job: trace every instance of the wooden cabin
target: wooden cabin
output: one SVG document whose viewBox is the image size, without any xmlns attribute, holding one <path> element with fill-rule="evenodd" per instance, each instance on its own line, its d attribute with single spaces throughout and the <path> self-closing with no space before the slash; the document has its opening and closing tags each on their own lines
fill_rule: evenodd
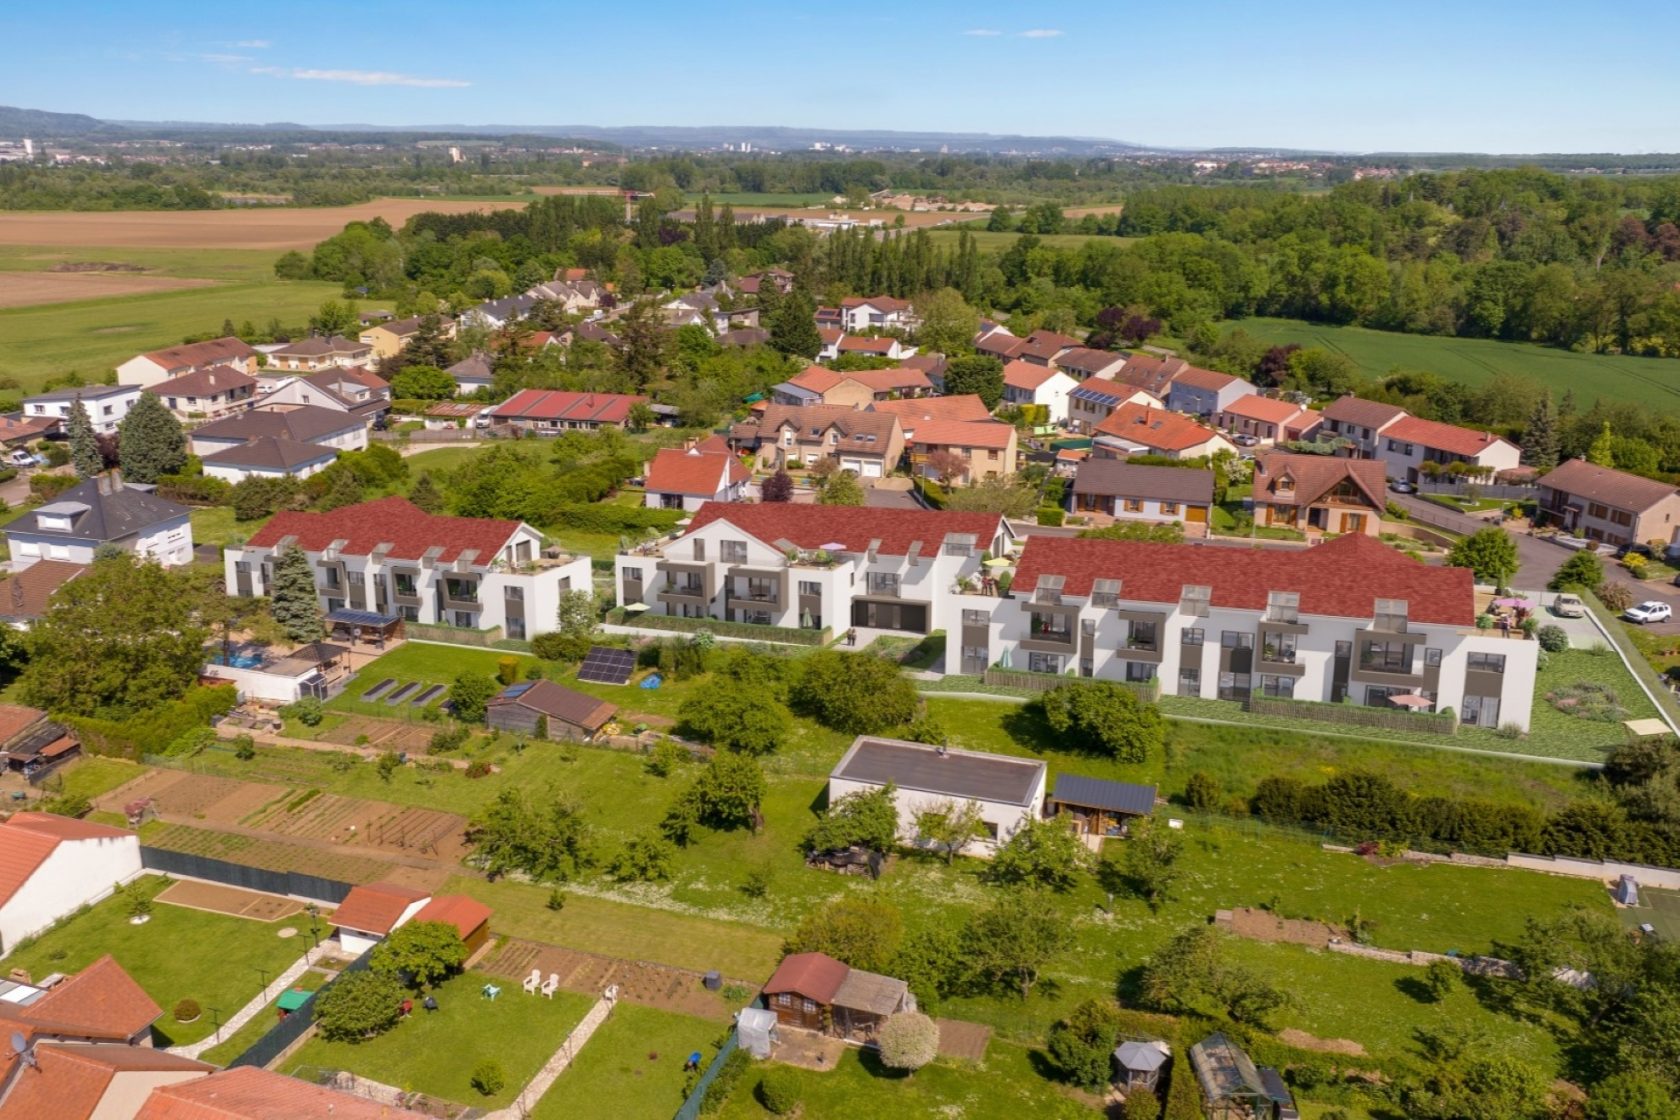
<svg viewBox="0 0 1680 1120">
<path fill-rule="evenodd" d="M 1046 802 L 1047 813 L 1067 820 L 1081 836 L 1103 838 L 1124 837 L 1130 820 L 1148 816 L 1153 812 L 1157 787 L 1105 780 L 1061 773 L 1056 779 L 1054 789 Z"/>
<path fill-rule="evenodd" d="M 555 740 L 591 741 L 614 717 L 618 709 L 611 703 L 590 695 L 575 691 L 548 680 L 518 682 L 508 686 L 487 703 L 486 720 L 489 727 L 528 737 Z"/>
<path fill-rule="evenodd" d="M 802 953 L 785 957 L 763 991 L 768 1008 L 775 1013 L 779 1025 L 819 1032 L 859 1044 L 872 1043 L 882 1022 L 895 1013 L 916 1010 L 916 1002 L 905 981 L 849 967 L 821 953 Z"/>
</svg>

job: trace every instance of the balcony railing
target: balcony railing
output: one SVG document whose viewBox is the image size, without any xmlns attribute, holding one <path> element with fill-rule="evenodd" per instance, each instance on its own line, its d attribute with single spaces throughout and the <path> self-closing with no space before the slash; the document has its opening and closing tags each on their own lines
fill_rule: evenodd
<svg viewBox="0 0 1680 1120">
<path fill-rule="evenodd" d="M 1266 662 L 1285 664 L 1295 664 L 1297 659 L 1297 649 L 1267 645 L 1262 647 L 1261 654 L 1261 659 Z"/>
</svg>

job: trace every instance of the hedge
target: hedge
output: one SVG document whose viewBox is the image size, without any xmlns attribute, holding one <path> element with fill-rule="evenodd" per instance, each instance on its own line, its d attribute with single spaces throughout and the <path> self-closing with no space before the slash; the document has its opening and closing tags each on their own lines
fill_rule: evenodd
<svg viewBox="0 0 1680 1120">
<path fill-rule="evenodd" d="M 826 627 L 820 630 L 784 627 L 726 621 L 707 618 L 691 618 L 645 613 L 635 617 L 628 616 L 621 608 L 608 613 L 607 621 L 615 625 L 689 633 L 705 630 L 720 637 L 810 646 L 826 645 L 830 637 L 830 630 Z"/>
<path fill-rule="evenodd" d="M 404 636 L 410 639 L 451 644 L 471 645 L 494 649 L 504 639 L 501 627 L 485 629 L 459 628 L 445 625 L 423 624 L 410 621 L 404 623 Z"/>
<path fill-rule="evenodd" d="M 671 530 L 684 515 L 681 511 L 626 506 L 571 503 L 562 503 L 553 507 L 547 522 L 551 525 L 566 530 L 605 533 L 639 532 L 649 529 Z"/>
<path fill-rule="evenodd" d="M 1018 690 L 1025 693 L 1041 693 L 1069 684 L 1094 683 L 1094 679 L 1068 674 L 1053 674 L 993 667 L 986 670 L 980 679 L 988 686 Z M 1140 701 L 1152 703 L 1160 698 L 1159 678 L 1146 682 L 1104 680 L 1104 682 L 1120 685 L 1132 691 Z"/>
<path fill-rule="evenodd" d="M 1247 711 L 1258 715 L 1316 720 L 1360 726 L 1406 731 L 1423 731 L 1452 736 L 1459 725 L 1455 714 L 1449 711 L 1430 713 L 1368 707 L 1354 704 L 1335 704 L 1287 698 L 1251 697 L 1247 703 Z"/>
<path fill-rule="evenodd" d="M 90 753 L 139 760 L 142 755 L 163 755 L 175 740 L 191 729 L 208 726 L 212 718 L 230 712 L 237 704 L 236 689 L 230 684 L 192 687 L 179 699 L 150 709 L 134 717 L 123 720 L 110 720 L 87 717 L 61 717 L 61 721 L 76 730 L 85 750 Z"/>
</svg>

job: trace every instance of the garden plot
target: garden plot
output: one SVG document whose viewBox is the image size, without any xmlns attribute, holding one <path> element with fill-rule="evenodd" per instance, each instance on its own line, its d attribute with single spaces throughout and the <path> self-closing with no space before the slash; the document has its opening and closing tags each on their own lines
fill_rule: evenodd
<svg viewBox="0 0 1680 1120">
<path fill-rule="evenodd" d="M 463 837 L 466 819 L 457 814 L 343 796 L 311 789 L 271 804 L 243 823 L 283 837 L 336 845 L 363 845 L 390 851 L 417 854 L 454 862 L 466 853 Z"/>
<path fill-rule="evenodd" d="M 396 878 L 393 865 L 379 858 L 355 856 L 321 847 L 175 824 L 165 826 L 146 839 L 151 846 L 282 872 L 294 872 L 354 883 L 367 883 Z M 441 878 L 442 872 L 427 871 L 426 878 Z"/>
<path fill-rule="evenodd" d="M 323 733 L 321 737 L 323 741 L 346 745 L 359 745 L 414 754 L 422 752 L 428 745 L 434 728 L 358 715 L 347 715 L 341 724 Z"/>
<path fill-rule="evenodd" d="M 557 975 L 562 989 L 599 996 L 608 987 L 616 984 L 623 999 L 664 1010 L 727 1022 L 733 1009 L 717 994 L 702 987 L 702 974 L 669 966 L 597 955 L 531 941 L 508 938 L 482 966 L 483 971 L 521 983 L 536 969 L 545 979 L 551 974 Z M 738 982 L 727 982 L 749 993 L 757 987 Z"/>
<path fill-rule="evenodd" d="M 235 823 L 286 794 L 285 787 L 264 783 L 246 782 L 231 778 L 169 770 L 154 770 L 100 798 L 96 804 L 103 810 L 120 812 L 126 804 L 144 798 L 152 798 L 160 815 L 175 818 L 187 818 L 221 824 Z"/>
</svg>

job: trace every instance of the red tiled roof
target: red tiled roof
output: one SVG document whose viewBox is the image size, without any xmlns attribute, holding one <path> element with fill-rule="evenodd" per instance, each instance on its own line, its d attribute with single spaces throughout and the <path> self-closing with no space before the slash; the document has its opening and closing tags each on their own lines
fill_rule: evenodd
<svg viewBox="0 0 1680 1120">
<path fill-rule="evenodd" d="M 861 383 L 877 392 L 908 390 L 928 390 L 933 387 L 924 370 L 903 366 L 884 369 L 856 371 L 845 373 L 844 377 Z"/>
<path fill-rule="evenodd" d="M 181 370 L 209 364 L 222 364 L 230 362 L 243 363 L 255 357 L 257 352 L 241 340 L 232 336 L 146 352 L 143 356 L 166 370 Z"/>
<path fill-rule="evenodd" d="M 411 905 L 428 897 L 426 892 L 389 882 L 353 886 L 331 917 L 334 925 L 360 932 L 384 935 L 390 933 L 396 926 L 403 912 Z"/>
<path fill-rule="evenodd" d="M 77 1037 L 127 1040 L 146 1030 L 161 1014 L 161 1009 L 146 992 L 108 953 L 68 979 L 51 988 L 44 996 L 21 1010 L 21 1017 L 41 1032 Z M 182 946 L 182 951 L 199 951 L 206 947 Z"/>
<path fill-rule="evenodd" d="M 1210 586 L 1213 606 L 1256 611 L 1266 610 L 1270 590 L 1298 592 L 1301 613 L 1360 619 L 1372 618 L 1377 598 L 1406 600 L 1412 622 L 1469 627 L 1474 621 L 1473 577 L 1469 569 L 1434 567 L 1418 562 L 1362 534 L 1349 534 L 1302 551 L 1267 551 L 1260 563 L 1252 550 L 1195 545 L 1028 536 L 1013 584 L 1018 593 L 1032 589 L 1042 574 L 1064 576 L 1064 595 L 1087 596 L 1095 578 L 1119 579 L 1121 600 L 1178 604 L 1185 584 Z"/>
<path fill-rule="evenodd" d="M 633 406 L 649 401 L 646 396 L 588 392 L 527 389 L 521 391 L 499 406 L 492 415 L 495 419 L 562 420 L 615 424 L 624 424 Z"/>
<path fill-rule="evenodd" d="M 192 370 L 149 387 L 148 391 L 165 400 L 170 396 L 185 397 L 206 397 L 242 391 L 253 392 L 257 384 L 256 379 L 231 366 L 212 366 L 205 368 Z"/>
<path fill-rule="evenodd" d="M 1243 379 L 1224 373 L 1190 366 L 1179 372 L 1172 379 L 1175 384 L 1182 383 L 1192 387 L 1216 391 L 1220 390 Z"/>
<path fill-rule="evenodd" d="M 1016 436 L 1013 426 L 992 420 L 970 421 L 939 419 L 906 421 L 906 440 L 913 445 L 971 447 L 1004 450 Z"/>
<path fill-rule="evenodd" d="M 423 1120 L 429 1114 L 403 1109 L 247 1065 L 201 1078 L 155 1089 L 135 1115 L 134 1120 L 334 1120 Z"/>
<path fill-rule="evenodd" d="M 750 474 L 733 454 L 666 448 L 658 451 L 647 467 L 645 488 L 650 492 L 669 493 L 712 497 L 728 485 L 745 482 Z"/>
<path fill-rule="evenodd" d="M 1022 346 L 1015 351 L 1018 355 L 1041 357 L 1048 360 L 1065 350 L 1081 348 L 1081 340 L 1056 332 L 1040 329 L 1029 335 Z"/>
<path fill-rule="evenodd" d="M 812 364 L 799 373 L 788 379 L 788 383 L 817 393 L 825 393 L 843 380 L 843 375 L 826 367 Z"/>
<path fill-rule="evenodd" d="M 9 901 L 41 866 L 58 846 L 59 840 L 50 835 L 25 829 L 0 826 L 0 906 Z"/>
<path fill-rule="evenodd" d="M 1386 506 L 1386 467 L 1381 460 L 1359 460 L 1319 455 L 1269 451 L 1257 455 L 1253 486 L 1255 496 L 1269 503 L 1304 506 L 1314 503 L 1343 481 L 1351 482 L 1365 497 L 1371 509 L 1382 511 Z M 1292 493 L 1280 493 L 1273 488 L 1275 480 L 1287 472 L 1294 484 Z"/>
<path fill-rule="evenodd" d="M 443 895 L 432 898 L 415 916 L 413 921 L 442 922 L 454 926 L 463 939 L 468 938 L 491 918 L 493 912 L 490 907 L 475 899 L 462 895 Z"/>
<path fill-rule="evenodd" d="M 1154 449 L 1178 452 L 1201 445 L 1218 436 L 1216 432 L 1179 413 L 1128 403 L 1115 410 L 1096 427 L 1095 431 Z"/>
<path fill-rule="evenodd" d="M 982 336 L 977 336 L 973 343 L 978 352 L 1007 359 L 1013 358 L 1022 352 L 1027 344 L 1025 340 L 1008 333 L 1000 329 Z"/>
<path fill-rule="evenodd" d="M 1302 407 L 1291 402 L 1251 393 L 1237 398 L 1219 411 L 1223 414 L 1272 424 L 1281 425 L 1295 418 L 1305 411 Z"/>
<path fill-rule="evenodd" d="M 21 440 L 27 440 L 58 426 L 60 422 L 58 417 L 46 416 L 17 419 L 0 415 L 0 442 L 10 443 Z"/>
<path fill-rule="evenodd" d="M 834 327 L 818 327 L 819 335 L 824 344 L 838 344 L 844 336 L 844 332 L 840 328 Z"/>
<path fill-rule="evenodd" d="M 763 989 L 766 994 L 792 993 L 825 1005 L 829 1004 L 850 971 L 846 965 L 824 954 L 812 952 L 795 954 L 785 957 Z"/>
<path fill-rule="evenodd" d="M 869 407 L 872 411 L 888 413 L 898 416 L 903 427 L 908 430 L 918 422 L 933 420 L 960 421 L 983 421 L 991 419 L 991 414 L 977 394 L 964 394 L 955 396 L 927 397 L 873 402 Z"/>
<path fill-rule="evenodd" d="M 1491 433 L 1405 415 L 1383 431 L 1385 437 L 1412 443 L 1468 459 L 1472 459 L 1497 444 L 1512 445 L 1501 437 Z"/>
<path fill-rule="evenodd" d="M 118 839 L 134 836 L 133 832 L 125 829 L 54 814 L 38 812 L 19 812 L 13 814 L 5 823 L 5 827 L 21 829 L 62 840 Z"/>
<path fill-rule="evenodd" d="M 838 341 L 838 349 L 842 351 L 887 354 L 892 350 L 897 340 L 891 337 L 870 337 L 851 335 L 845 335 Z"/>
<path fill-rule="evenodd" d="M 0 744 L 6 743 L 21 732 L 46 718 L 46 714 L 43 710 L 19 705 L 7 704 L 0 704 Z M 42 563 L 52 563 L 48 561 L 42 561 L 31 567 L 38 567 Z M 12 575 L 11 579 L 18 579 L 21 573 Z"/>
<path fill-rule="evenodd" d="M 694 515 L 689 530 L 690 534 L 715 521 L 725 521 L 770 546 L 783 539 L 802 549 L 818 549 L 829 543 L 840 543 L 847 552 L 866 552 L 871 541 L 878 541 L 881 555 L 905 556 L 913 543 L 921 542 L 923 555 L 931 555 L 950 533 L 975 535 L 979 547 L 988 547 L 1001 528 L 1002 518 L 996 514 L 778 503 L 746 504 L 707 502 Z"/>
<path fill-rule="evenodd" d="M 868 306 L 884 312 L 906 311 L 912 306 L 909 301 L 887 296 L 876 296 L 874 297 L 849 297 L 841 301 L 841 308 L 857 308 Z"/>
<path fill-rule="evenodd" d="M 1676 494 L 1676 488 L 1670 484 L 1595 465 L 1583 459 L 1574 459 L 1561 464 L 1537 480 L 1537 485 L 1559 492 L 1611 505 L 1623 510 L 1640 512 Z"/>
<path fill-rule="evenodd" d="M 1367 400 L 1346 394 L 1324 409 L 1322 414 L 1326 419 L 1352 424 L 1377 431 L 1406 415 L 1405 410 L 1395 405 Z"/>
<path fill-rule="evenodd" d="M 1144 389 L 1158 396 L 1164 396 L 1174 377 L 1188 367 L 1188 363 L 1179 358 L 1167 358 L 1145 353 L 1139 353 L 1129 356 L 1123 367 L 1112 375 L 1113 380 Z"/>
<path fill-rule="evenodd" d="M 1033 391 L 1061 371 L 1054 367 L 1040 365 L 1020 359 L 1008 361 L 1003 370 L 1004 381 L 1007 386 L 1022 390 Z"/>
<path fill-rule="evenodd" d="M 489 563 L 521 526 L 517 521 L 429 515 L 404 498 L 393 496 L 321 513 L 281 511 L 250 539 L 250 547 L 274 548 L 284 537 L 293 536 L 305 551 L 321 551 L 337 540 L 344 540 L 343 553 L 363 557 L 382 544 L 393 545 L 387 555 L 394 559 L 417 560 L 435 545 L 444 547 L 438 561 L 451 562 L 467 550 L 477 551 L 477 563 Z"/>
<path fill-rule="evenodd" d="M 216 1067 L 157 1048 L 110 1044 L 61 1044 L 48 1042 L 35 1047 L 36 1071 L 17 1079 L 0 1105 L 0 1120 L 91 1120 L 116 1074 L 130 1072 L 176 1074 L 183 1078 L 212 1073 Z"/>
</svg>

